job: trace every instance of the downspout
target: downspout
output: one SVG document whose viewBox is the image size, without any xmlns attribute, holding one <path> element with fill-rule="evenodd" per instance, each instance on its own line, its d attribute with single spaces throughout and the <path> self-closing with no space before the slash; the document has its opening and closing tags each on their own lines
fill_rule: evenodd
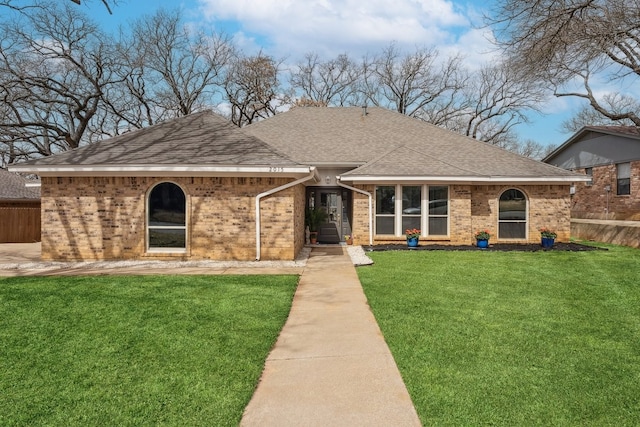
<svg viewBox="0 0 640 427">
<path fill-rule="evenodd" d="M 260 208 L 260 203 L 261 199 L 265 197 L 284 190 L 302 183 L 315 178 L 316 176 L 316 168 L 311 166 L 310 171 L 311 171 L 309 175 L 281 186 L 272 189 L 264 192 L 257 195 L 255 204 L 256 214 L 256 261 L 260 260 L 261 237 L 260 239 L 261 231 Z"/>
<path fill-rule="evenodd" d="M 369 246 L 373 246 L 373 226 L 372 203 L 372 194 L 368 192 L 348 185 L 341 182 L 338 176 L 336 181 L 338 185 L 345 188 L 359 193 L 368 196 L 368 201 L 369 207 L 368 205 L 369 227 Z"/>
</svg>

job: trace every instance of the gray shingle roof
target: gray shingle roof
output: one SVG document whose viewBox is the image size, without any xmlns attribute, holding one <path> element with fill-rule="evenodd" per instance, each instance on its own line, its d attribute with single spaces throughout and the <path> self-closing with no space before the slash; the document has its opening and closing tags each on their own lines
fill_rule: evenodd
<svg viewBox="0 0 640 427">
<path fill-rule="evenodd" d="M 296 162 L 311 164 L 329 164 L 348 163 L 365 165 L 342 176 L 411 176 L 549 178 L 568 178 L 576 175 L 571 172 L 542 163 L 407 116 L 381 108 L 368 108 L 365 116 L 361 107 L 336 108 L 310 107 L 298 107 L 269 119 L 247 126 L 245 130 L 287 154 Z"/>
<path fill-rule="evenodd" d="M 0 169 L 0 200 L 35 200 L 40 199 L 40 190 L 36 187 L 25 187 L 26 180 L 17 174 Z"/>
<path fill-rule="evenodd" d="M 505 178 L 566 179 L 579 176 L 569 171 L 526 158 L 496 147 L 404 115 L 381 108 L 369 108 L 366 116 L 360 107 L 298 107 L 242 129 L 237 128 L 225 119 L 209 111 L 189 115 L 53 156 L 23 163 L 17 166 L 55 167 L 59 166 L 86 167 L 128 166 L 136 168 L 174 166 L 212 166 L 279 167 L 309 165 L 350 165 L 355 169 L 342 176 L 386 176 L 482 178 Z"/>
<path fill-rule="evenodd" d="M 257 138 L 247 134 L 224 118 L 210 111 L 205 111 L 174 119 L 143 129 L 131 132 L 53 156 L 25 162 L 24 165 L 52 166 L 57 165 L 73 166 L 110 165 L 219 165 L 252 166 L 270 165 L 287 166 L 296 164 L 284 155 Z"/>
</svg>

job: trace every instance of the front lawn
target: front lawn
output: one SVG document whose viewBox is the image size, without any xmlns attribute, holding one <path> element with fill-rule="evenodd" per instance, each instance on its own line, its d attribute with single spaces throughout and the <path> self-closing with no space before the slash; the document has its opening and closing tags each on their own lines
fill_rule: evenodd
<svg viewBox="0 0 640 427">
<path fill-rule="evenodd" d="M 640 426 L 640 250 L 612 246 L 609 251 L 577 252 L 463 252 L 459 251 L 383 252 L 370 253 L 375 265 L 357 269 L 369 302 L 393 354 L 424 425 L 551 425 Z"/>
<path fill-rule="evenodd" d="M 10 278 L 0 279 L 0 424 L 4 426 L 171 425 L 189 426 L 238 425 L 243 411 L 252 396 L 266 359 L 288 315 L 298 276 L 101 276 L 97 277 Z"/>
</svg>

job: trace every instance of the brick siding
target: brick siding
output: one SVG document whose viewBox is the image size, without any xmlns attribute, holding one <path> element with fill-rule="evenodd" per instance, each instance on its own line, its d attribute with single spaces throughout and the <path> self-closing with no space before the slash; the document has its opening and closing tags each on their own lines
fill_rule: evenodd
<svg viewBox="0 0 640 427">
<path fill-rule="evenodd" d="M 255 196 L 259 193 L 285 184 L 291 180 L 277 178 L 220 178 L 200 177 L 194 178 L 134 177 L 42 177 L 42 258 L 46 260 L 145 259 L 179 259 L 254 260 L 256 253 L 255 224 Z M 304 187 L 300 185 L 262 199 L 261 206 L 261 259 L 293 260 L 303 245 L 304 239 L 304 214 L 295 214 L 304 203 Z M 187 198 L 187 253 L 165 253 L 146 252 L 146 195 L 153 186 L 164 181 L 175 182 L 185 191 Z"/>
<path fill-rule="evenodd" d="M 592 186 L 581 182 L 575 184 L 575 193 L 571 199 L 571 213 L 573 218 L 594 219 L 635 220 L 640 220 L 640 161 L 631 162 L 630 195 L 617 195 L 617 172 L 615 164 L 593 167 L 592 171 L 593 177 Z M 578 169 L 577 173 L 585 173 L 585 169 Z M 606 192 L 606 186 L 610 186 L 610 191 Z"/>
<path fill-rule="evenodd" d="M 546 227 L 558 232 L 557 241 L 568 241 L 570 236 L 569 185 L 541 185 L 507 186 L 492 185 L 486 186 L 452 185 L 448 187 L 450 192 L 449 229 L 449 237 L 434 236 L 420 239 L 422 244 L 432 243 L 458 245 L 474 244 L 474 232 L 481 229 L 488 229 L 492 236 L 491 242 L 504 241 L 497 238 L 498 224 L 498 199 L 503 192 L 510 188 L 517 188 L 526 195 L 528 202 L 527 238 L 515 241 L 521 243 L 540 243 L 539 228 Z M 352 226 L 355 244 L 368 244 L 369 229 L 367 196 L 354 193 L 354 218 Z M 404 241 L 404 237 L 374 236 L 374 244 L 398 243 Z M 375 187 L 371 185 L 356 186 L 375 195 Z M 373 202 L 375 212 L 375 196 Z"/>
<path fill-rule="evenodd" d="M 187 178 L 143 177 L 42 177 L 42 258 L 46 260 L 155 259 L 173 259 L 254 260 L 256 255 L 255 224 L 255 196 L 260 193 L 291 181 L 283 178 L 215 178 L 203 177 Z M 548 227 L 558 232 L 558 241 L 568 241 L 570 232 L 569 201 L 569 185 L 507 186 L 450 185 L 449 236 L 428 238 L 426 242 L 450 244 L 472 244 L 474 230 L 489 229 L 493 236 L 497 236 L 498 198 L 507 188 L 519 188 L 528 198 L 528 237 L 523 241 L 540 242 L 539 228 Z M 293 260 L 305 244 L 304 223 L 305 189 L 302 184 L 261 199 L 261 259 Z M 146 196 L 153 186 L 164 181 L 177 183 L 187 194 L 187 253 L 159 253 L 146 251 Z M 368 196 L 354 192 L 352 233 L 355 245 L 369 245 Z M 374 236 L 374 244 L 397 243 L 404 237 Z M 374 194 L 375 185 L 363 185 L 358 187 Z"/>
</svg>

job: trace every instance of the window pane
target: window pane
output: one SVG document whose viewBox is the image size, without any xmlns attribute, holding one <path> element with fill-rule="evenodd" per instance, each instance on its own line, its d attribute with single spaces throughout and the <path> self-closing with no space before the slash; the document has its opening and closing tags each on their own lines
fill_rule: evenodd
<svg viewBox="0 0 640 427">
<path fill-rule="evenodd" d="M 394 235 L 394 217 L 380 216 L 376 216 L 376 234 L 383 234 Z"/>
<path fill-rule="evenodd" d="M 149 228 L 149 246 L 155 248 L 186 248 L 186 236 L 185 229 L 159 229 Z"/>
<path fill-rule="evenodd" d="M 509 189 L 500 195 L 499 204 L 499 220 L 498 237 L 505 239 L 521 239 L 526 238 L 526 199 L 523 193 L 516 189 Z"/>
<path fill-rule="evenodd" d="M 630 178 L 630 174 L 631 170 L 630 167 L 630 163 L 619 163 L 621 164 L 617 164 L 617 178 L 619 179 L 626 178 Z"/>
<path fill-rule="evenodd" d="M 376 188 L 376 214 L 394 214 L 395 210 L 395 186 L 380 186 Z"/>
<path fill-rule="evenodd" d="M 506 191 L 501 195 L 499 203 L 499 220 L 526 220 L 526 200 L 523 193 L 515 189 L 511 189 Z"/>
<path fill-rule="evenodd" d="M 448 187 L 444 186 L 429 186 L 429 215 L 448 215 Z"/>
<path fill-rule="evenodd" d="M 403 186 L 402 189 L 403 196 L 402 201 L 402 209 L 404 214 L 420 214 L 421 200 L 421 186 Z"/>
<path fill-rule="evenodd" d="M 629 177 L 624 179 L 618 179 L 617 182 L 617 195 L 629 195 L 630 193 L 630 181 Z"/>
<path fill-rule="evenodd" d="M 148 226 L 166 226 L 185 225 L 185 212 L 186 206 L 185 199 L 185 195 L 181 188 L 175 184 L 171 183 L 162 183 L 153 188 L 149 198 L 149 217 Z"/>
<path fill-rule="evenodd" d="M 404 234 L 405 230 L 408 229 L 420 229 L 420 217 L 418 216 L 403 216 L 402 221 L 402 233 Z"/>
<path fill-rule="evenodd" d="M 499 222 L 499 237 L 507 239 L 518 239 L 526 237 L 526 222 Z"/>
<path fill-rule="evenodd" d="M 442 235 L 447 236 L 447 217 L 429 217 L 429 235 Z"/>
</svg>

